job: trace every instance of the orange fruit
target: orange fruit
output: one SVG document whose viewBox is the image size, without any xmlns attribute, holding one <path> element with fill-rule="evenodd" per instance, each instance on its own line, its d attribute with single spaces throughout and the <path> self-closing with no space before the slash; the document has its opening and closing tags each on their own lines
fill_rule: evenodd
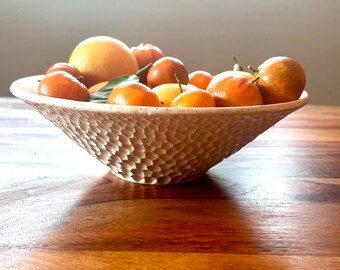
<svg viewBox="0 0 340 270">
<path fill-rule="evenodd" d="M 56 63 L 49 68 L 46 72 L 45 75 L 47 75 L 53 72 L 58 71 L 64 71 L 70 74 L 76 78 L 78 79 L 81 78 L 82 75 L 80 71 L 75 67 L 67 63 L 63 62 L 58 62 L 60 63 Z"/>
<path fill-rule="evenodd" d="M 179 80 L 181 84 L 188 84 L 189 79 L 187 70 L 184 65 L 179 59 L 172 57 L 163 57 L 156 61 L 150 69 L 147 75 L 147 82 L 149 87 L 152 88 L 156 87 L 158 85 L 169 83 L 177 83 L 176 75 Z"/>
<path fill-rule="evenodd" d="M 89 97 L 89 92 L 85 85 L 80 82 L 80 81 L 70 74 L 64 71 L 56 71 L 51 73 L 50 73 L 43 78 L 39 84 L 38 89 L 38 94 L 46 96 L 67 99 L 81 101 L 88 101 Z"/>
<path fill-rule="evenodd" d="M 92 94 L 96 92 L 107 84 L 108 84 L 109 81 L 103 81 L 105 82 L 101 82 L 96 84 L 92 86 L 88 89 L 89 93 Z"/>
<path fill-rule="evenodd" d="M 150 44 L 141 44 L 135 47 L 131 47 L 130 50 L 132 52 L 136 59 L 138 66 L 139 70 L 151 63 L 153 63 L 164 56 L 163 53 L 160 48 L 154 45 Z M 139 81 L 142 83 L 147 84 L 147 73 L 149 72 L 143 72 L 139 77 Z"/>
<path fill-rule="evenodd" d="M 79 43 L 72 52 L 69 59 L 69 64 L 70 64 L 78 68 L 85 79 L 84 80 L 86 86 L 89 87 L 97 83 L 105 81 L 109 81 L 116 77 L 123 75 L 132 75 L 138 71 L 137 61 L 127 45 L 115 38 L 104 36 L 97 36 L 95 37 L 89 38 Z"/>
<path fill-rule="evenodd" d="M 152 91 L 155 92 L 159 99 L 162 107 L 169 107 L 172 100 L 180 94 L 181 94 L 181 90 L 178 83 L 169 83 L 165 84 L 159 85 L 153 88 Z M 197 89 L 195 86 L 191 85 L 181 85 L 182 91 L 185 92 L 190 90 Z"/>
<path fill-rule="evenodd" d="M 260 90 L 262 94 L 264 103 L 267 104 L 287 102 L 299 99 L 304 88 L 305 87 L 306 79 L 305 73 L 303 67 L 297 62 L 290 58 L 286 57 L 272 57 L 259 66 L 258 71 L 259 80 L 257 81 L 257 85 Z"/>
<path fill-rule="evenodd" d="M 175 107 L 214 107 L 216 106 L 214 98 L 206 91 L 202 89 L 195 89 L 193 90 L 187 91 L 180 94 L 176 97 L 174 98 L 170 104 L 170 106 Z"/>
<path fill-rule="evenodd" d="M 263 104 L 262 99 L 261 93 L 256 84 L 251 81 L 245 77 L 233 75 L 228 75 L 230 76 L 225 76 L 220 79 L 212 83 L 210 83 L 206 91 L 210 93 L 214 98 L 217 106 L 221 107 L 228 106 L 244 106 L 259 105 Z"/>
<path fill-rule="evenodd" d="M 107 104 L 125 105 L 142 106 L 161 106 L 160 102 L 156 94 L 147 86 L 141 83 L 137 82 L 126 82 L 120 84 L 113 89 L 108 98 Z"/>
<path fill-rule="evenodd" d="M 203 71 L 195 71 L 189 74 L 189 84 L 195 85 L 197 87 L 201 89 L 206 89 L 213 77 L 209 72 Z"/>
<path fill-rule="evenodd" d="M 242 71 L 229 70 L 220 73 L 214 76 L 213 77 L 210 83 L 210 84 L 214 84 L 222 79 L 231 75 L 242 76 L 246 78 L 251 81 L 254 80 L 254 75 L 248 72 Z"/>
</svg>

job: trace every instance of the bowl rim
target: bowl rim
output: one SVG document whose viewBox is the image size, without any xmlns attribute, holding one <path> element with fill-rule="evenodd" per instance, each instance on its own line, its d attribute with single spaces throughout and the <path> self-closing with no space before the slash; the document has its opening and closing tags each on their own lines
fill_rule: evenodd
<svg viewBox="0 0 340 270">
<path fill-rule="evenodd" d="M 260 112 L 270 112 L 290 110 L 294 110 L 302 107 L 309 102 L 309 94 L 305 89 L 298 100 L 282 103 L 271 104 L 251 106 L 227 107 L 206 107 L 202 108 L 196 107 L 185 108 L 173 107 L 162 107 L 140 106 L 129 106 L 121 105 L 103 104 L 88 102 L 70 100 L 45 96 L 34 93 L 34 88 L 43 75 L 33 75 L 35 76 L 24 77 L 16 80 L 11 84 L 10 89 L 11 93 L 18 98 L 26 102 L 45 105 L 56 106 L 64 108 L 73 108 L 71 109 L 99 112 L 127 114 L 135 114 L 160 115 L 167 114 L 165 115 L 200 114 L 213 114 L 217 113 L 228 114 L 251 114 Z"/>
</svg>

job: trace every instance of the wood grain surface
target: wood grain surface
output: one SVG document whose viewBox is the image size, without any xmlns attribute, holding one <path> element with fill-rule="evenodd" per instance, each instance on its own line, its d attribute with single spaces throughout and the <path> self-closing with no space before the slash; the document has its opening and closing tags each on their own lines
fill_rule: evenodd
<svg viewBox="0 0 340 270">
<path fill-rule="evenodd" d="M 195 182 L 176 186 L 151 186 L 134 184 L 115 178 L 107 168 L 81 149 L 42 116 L 28 106 L 14 98 L 0 98 L 0 269 L 340 269 L 340 107 L 313 106 L 309 105 L 292 114 L 264 133 L 240 151 L 213 168 L 203 177 Z"/>
</svg>

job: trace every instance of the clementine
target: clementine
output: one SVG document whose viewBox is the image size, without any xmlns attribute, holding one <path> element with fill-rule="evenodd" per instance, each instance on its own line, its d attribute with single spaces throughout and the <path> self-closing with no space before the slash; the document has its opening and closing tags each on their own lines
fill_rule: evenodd
<svg viewBox="0 0 340 270">
<path fill-rule="evenodd" d="M 160 102 L 156 94 L 147 86 L 141 83 L 137 82 L 126 82 L 120 84 L 113 89 L 109 95 L 107 103 L 110 104 L 122 105 L 145 106 L 161 106 Z"/>
<path fill-rule="evenodd" d="M 159 85 L 167 83 L 177 83 L 176 75 L 181 84 L 187 84 L 189 80 L 187 70 L 184 65 L 179 59 L 172 57 L 163 57 L 156 61 L 150 69 L 147 75 L 147 81 L 149 88 L 153 88 Z"/>
<path fill-rule="evenodd" d="M 228 106 L 244 106 L 259 105 L 263 104 L 261 93 L 255 83 L 243 76 L 229 75 L 230 76 L 225 76 L 220 79 L 213 82 L 209 84 L 207 90 L 214 98 L 217 106 L 221 107 Z"/>
<path fill-rule="evenodd" d="M 176 97 L 174 98 L 170 104 L 171 107 L 215 107 L 216 105 L 214 98 L 205 90 L 201 89 L 196 89 L 188 91 L 187 91 L 180 94 Z"/>
<path fill-rule="evenodd" d="M 81 72 L 75 67 L 69 64 L 70 63 L 63 62 L 59 62 L 54 64 L 46 71 L 45 75 L 47 75 L 55 71 L 64 71 L 70 74 L 76 78 L 79 79 L 83 79 L 82 76 Z"/>
<path fill-rule="evenodd" d="M 303 67 L 299 63 L 292 59 L 287 57 L 271 57 L 258 67 L 258 74 L 259 80 L 257 81 L 257 85 L 260 90 L 262 94 L 264 103 L 268 104 L 286 102 L 297 100 L 300 96 L 305 87 L 306 79 L 305 73 Z"/>
<path fill-rule="evenodd" d="M 92 94 L 96 92 L 106 85 L 106 83 L 107 85 L 109 81 L 103 81 L 105 82 L 100 82 L 92 86 L 88 89 L 89 93 Z"/>
<path fill-rule="evenodd" d="M 169 83 L 165 84 L 159 85 L 153 88 L 152 91 L 155 92 L 159 99 L 162 107 L 169 107 L 173 99 L 183 92 L 189 91 L 190 90 L 197 89 L 195 86 L 191 85 L 181 85 L 181 88 L 178 83 Z"/>
<path fill-rule="evenodd" d="M 206 89 L 213 77 L 209 72 L 203 71 L 195 71 L 189 74 L 189 84 L 195 85 L 197 87 L 201 89 Z"/>
<path fill-rule="evenodd" d="M 217 82 L 223 79 L 223 78 L 235 75 L 236 76 L 241 76 L 246 78 L 251 81 L 255 78 L 254 75 L 248 72 L 243 71 L 229 70 L 220 73 L 214 76 L 210 82 L 211 85 L 213 85 Z"/>
<path fill-rule="evenodd" d="M 135 47 L 131 47 L 130 50 L 133 54 L 137 60 L 138 68 L 141 69 L 151 63 L 153 63 L 164 56 L 163 53 L 160 48 L 154 45 L 150 44 L 141 44 Z M 139 77 L 139 81 L 144 84 L 147 84 L 147 73 L 149 72 L 143 72 Z"/>
<path fill-rule="evenodd" d="M 70 74 L 64 71 L 54 71 L 43 77 L 39 84 L 37 93 L 41 95 L 52 97 L 82 101 L 88 101 L 89 97 L 89 92 L 85 85 L 80 82 L 80 81 Z"/>
</svg>

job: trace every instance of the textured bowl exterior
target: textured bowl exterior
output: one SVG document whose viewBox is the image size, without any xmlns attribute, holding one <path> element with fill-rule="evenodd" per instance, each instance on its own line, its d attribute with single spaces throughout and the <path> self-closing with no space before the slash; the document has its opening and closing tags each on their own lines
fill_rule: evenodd
<svg viewBox="0 0 340 270">
<path fill-rule="evenodd" d="M 11 85 L 12 93 L 32 106 L 59 128 L 75 142 L 111 169 L 112 173 L 118 177 L 132 182 L 146 184 L 176 184 L 191 181 L 196 179 L 225 158 L 236 152 L 263 132 L 292 112 L 305 105 L 308 101 L 308 94 L 304 92 L 300 100 L 288 103 L 260 106 L 224 108 L 165 108 L 130 106 L 120 106 L 65 100 L 36 95 L 35 91 L 37 76 L 20 79 Z"/>
</svg>

